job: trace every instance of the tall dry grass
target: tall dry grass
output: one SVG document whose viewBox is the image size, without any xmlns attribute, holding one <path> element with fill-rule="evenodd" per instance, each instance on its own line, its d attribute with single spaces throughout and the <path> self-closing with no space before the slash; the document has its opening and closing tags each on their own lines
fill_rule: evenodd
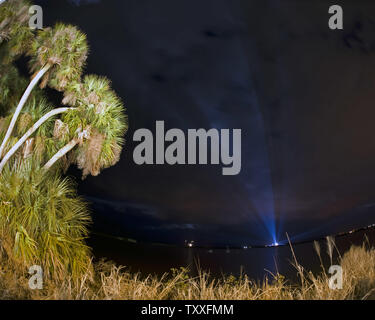
<svg viewBox="0 0 375 320">
<path fill-rule="evenodd" d="M 12 269 L 12 264 L 5 260 L 4 255 L 1 256 L 0 271 L 0 299 L 79 299 L 96 300 L 100 299 L 153 300 L 162 300 L 166 299 L 179 300 L 214 300 L 218 299 L 227 300 L 303 300 L 330 299 L 334 300 L 355 299 L 375 299 L 375 251 L 364 245 L 360 247 L 354 245 L 338 260 L 343 269 L 343 288 L 339 290 L 333 290 L 328 287 L 329 276 L 324 269 L 317 275 L 307 271 L 297 263 L 296 267 L 302 278 L 299 284 L 292 284 L 281 275 L 277 274 L 273 278 L 259 282 L 254 281 L 243 275 L 239 277 L 229 276 L 224 276 L 220 279 L 211 277 L 209 273 L 202 271 L 195 277 L 189 276 L 186 268 L 174 269 L 160 277 L 152 275 L 143 275 L 139 273 L 130 273 L 124 268 L 109 262 L 98 262 L 77 282 L 67 276 L 63 281 L 50 279 L 44 279 L 44 288 L 40 290 L 30 290 L 28 286 L 29 275 L 19 270 Z"/>
</svg>

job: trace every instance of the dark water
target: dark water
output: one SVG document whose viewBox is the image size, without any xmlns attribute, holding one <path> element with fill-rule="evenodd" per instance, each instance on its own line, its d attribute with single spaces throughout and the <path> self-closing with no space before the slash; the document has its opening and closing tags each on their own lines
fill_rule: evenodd
<svg viewBox="0 0 375 320">
<path fill-rule="evenodd" d="M 267 248 L 229 249 L 210 249 L 178 247 L 165 245 L 132 243 L 125 240 L 119 240 L 95 234 L 89 241 L 96 258 L 104 257 L 117 263 L 128 267 L 134 272 L 139 271 L 143 273 L 162 274 L 173 268 L 184 266 L 189 267 L 194 275 L 198 263 L 203 270 L 209 270 L 213 275 L 230 274 L 239 275 L 241 270 L 253 279 L 261 280 L 266 276 L 278 272 L 293 281 L 297 280 L 296 270 L 292 264 L 293 258 L 290 246 L 283 246 Z M 321 271 L 320 263 L 312 242 L 292 245 L 297 261 L 307 270 L 317 272 Z M 335 238 L 335 242 L 338 250 L 342 254 L 349 249 L 351 245 L 361 245 L 365 242 L 369 246 L 373 246 L 375 242 L 375 229 L 370 229 Z M 328 271 L 330 262 L 325 241 L 320 241 L 322 256 L 325 267 Z M 334 251 L 334 263 L 337 262 L 338 254 Z"/>
</svg>

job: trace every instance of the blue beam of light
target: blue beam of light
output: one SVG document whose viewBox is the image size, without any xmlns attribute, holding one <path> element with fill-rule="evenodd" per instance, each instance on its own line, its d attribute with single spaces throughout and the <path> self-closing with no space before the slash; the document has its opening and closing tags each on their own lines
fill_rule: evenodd
<svg viewBox="0 0 375 320">
<path fill-rule="evenodd" d="M 264 244 L 274 243 L 278 242 L 277 236 L 274 200 L 274 195 L 269 158 L 265 137 L 264 127 L 262 117 L 262 116 L 258 107 L 253 111 L 257 113 L 257 117 L 252 117 L 250 126 L 252 129 L 250 134 L 256 138 L 251 140 L 251 145 L 249 149 L 251 151 L 250 158 L 247 169 L 248 175 L 244 178 L 248 180 L 245 184 L 251 205 L 256 212 L 258 220 L 262 223 L 268 235 L 267 239 L 262 239 L 267 242 Z"/>
<path fill-rule="evenodd" d="M 264 241 L 263 245 L 278 242 L 277 236 L 274 189 L 272 179 L 272 174 L 269 151 L 267 141 L 267 133 L 264 115 L 262 111 L 262 106 L 259 99 L 254 77 L 260 72 L 257 69 L 257 63 L 260 59 L 257 55 L 257 46 L 256 42 L 244 42 L 242 38 L 237 37 L 233 49 L 237 47 L 238 55 L 236 61 L 242 67 L 238 69 L 237 77 L 242 83 L 246 83 L 247 90 L 243 92 L 243 102 L 248 108 L 249 115 L 246 119 L 246 130 L 243 130 L 243 141 L 247 141 L 246 146 L 243 146 L 243 159 L 245 159 L 246 167 L 242 171 L 247 173 L 242 178 L 242 182 L 245 187 L 248 194 L 249 206 L 248 215 L 254 217 L 254 211 L 258 220 L 263 226 L 263 233 L 258 237 Z M 265 240 L 264 230 L 267 237 Z M 251 56 L 248 55 L 251 51 Z"/>
<path fill-rule="evenodd" d="M 230 55 L 232 63 L 227 66 L 223 65 L 221 71 L 223 82 L 223 95 L 212 96 L 211 91 L 218 88 L 196 86 L 193 82 L 183 88 L 189 93 L 189 97 L 199 109 L 202 122 L 206 122 L 210 128 L 242 128 L 242 169 L 237 182 L 245 190 L 246 196 L 245 200 L 241 199 L 235 204 L 241 207 L 241 212 L 249 222 L 259 225 L 256 236 L 258 242 L 264 245 L 277 242 L 277 232 L 275 216 L 275 203 L 271 172 L 270 156 L 267 143 L 267 135 L 265 123 L 254 80 L 256 73 L 253 68 L 256 58 L 252 62 L 251 67 L 247 55 L 247 51 L 239 38 L 233 38 L 229 52 L 220 51 L 223 56 Z M 235 87 L 235 95 L 231 90 L 231 103 L 237 107 L 242 113 L 242 117 L 235 116 L 236 113 L 227 111 L 223 113 L 227 105 L 222 105 L 228 88 Z M 251 243 L 255 239 L 249 239 Z"/>
<path fill-rule="evenodd" d="M 263 224 L 268 233 L 268 241 L 277 242 L 277 236 L 275 210 L 275 201 L 270 158 L 266 137 L 266 129 L 264 119 L 256 90 L 252 90 L 248 98 L 251 116 L 248 121 L 248 130 L 249 137 L 246 141 L 250 142 L 246 147 L 248 151 L 244 154 L 248 158 L 246 171 L 247 173 L 244 183 L 249 195 L 252 206 L 256 209 L 257 217 Z M 253 82 L 250 66 L 248 69 L 248 77 L 249 85 L 255 89 Z"/>
</svg>

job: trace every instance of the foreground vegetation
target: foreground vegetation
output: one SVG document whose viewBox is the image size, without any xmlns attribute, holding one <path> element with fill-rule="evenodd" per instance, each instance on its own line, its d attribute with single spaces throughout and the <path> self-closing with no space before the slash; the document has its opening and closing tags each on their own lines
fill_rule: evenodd
<svg viewBox="0 0 375 320">
<path fill-rule="evenodd" d="M 8 0 L 0 4 L 0 239 L 3 269 L 14 272 L 14 276 L 23 277 L 17 270 L 24 270 L 33 265 L 41 266 L 46 276 L 58 283 L 68 275 L 77 283 L 92 271 L 90 250 L 85 243 L 88 233 L 87 227 L 91 220 L 88 205 L 77 195 L 75 183 L 63 175 L 72 164 L 82 170 L 82 179 L 89 175 L 96 176 L 103 170 L 114 165 L 119 161 L 128 125 L 123 102 L 112 89 L 110 80 L 101 76 L 84 74 L 84 68 L 89 50 L 86 35 L 75 26 L 59 23 L 52 27 L 45 27 L 35 31 L 29 27 L 31 1 L 23 0 Z M 19 70 L 19 65 L 28 66 L 29 73 Z M 50 99 L 55 94 L 61 98 Z"/>
<path fill-rule="evenodd" d="M 298 285 L 292 285 L 281 274 L 260 282 L 252 281 L 245 275 L 239 277 L 229 276 L 224 276 L 220 279 L 214 278 L 205 272 L 200 272 L 197 277 L 189 277 L 186 269 L 172 270 L 161 277 L 150 275 L 146 276 L 128 272 L 125 268 L 119 267 L 109 262 L 101 262 L 97 263 L 77 280 L 68 277 L 60 280 L 54 278 L 45 281 L 43 290 L 30 290 L 28 284 L 29 275 L 14 268 L 14 264 L 8 262 L 5 256 L 2 252 L 0 267 L 0 299 L 85 299 L 94 300 L 98 299 L 155 300 L 169 299 L 176 300 L 184 299 L 191 300 L 214 300 L 218 299 L 229 300 L 292 300 L 331 299 L 339 300 L 346 299 L 375 299 L 375 250 L 364 247 L 353 247 L 343 255 L 339 262 L 344 272 L 342 290 L 331 290 L 328 285 L 328 275 L 323 271 L 318 276 L 306 271 L 300 265 L 296 265 L 298 271 L 303 277 Z"/>
</svg>

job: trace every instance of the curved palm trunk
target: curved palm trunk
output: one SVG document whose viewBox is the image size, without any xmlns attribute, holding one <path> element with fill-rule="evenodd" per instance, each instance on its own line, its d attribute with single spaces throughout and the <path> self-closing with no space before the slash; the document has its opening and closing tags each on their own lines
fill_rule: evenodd
<svg viewBox="0 0 375 320">
<path fill-rule="evenodd" d="M 50 68 L 51 66 L 48 64 L 42 68 L 36 75 L 32 80 L 26 89 L 13 115 L 12 119 L 5 136 L 0 147 L 0 159 L 1 159 L 6 145 L 11 135 L 18 117 L 30 94 L 33 89 L 39 81 Z"/>
<path fill-rule="evenodd" d="M 54 155 L 44 166 L 43 168 L 46 170 L 50 169 L 58 160 L 71 150 L 78 144 L 80 140 L 77 138 L 75 138 L 72 140 L 67 144 L 63 147 L 56 153 Z"/>
<path fill-rule="evenodd" d="M 5 155 L 0 164 L 0 174 L 3 169 L 5 165 L 7 162 L 23 144 L 40 126 L 50 118 L 58 114 L 60 114 L 68 111 L 69 110 L 73 109 L 75 108 L 63 107 L 65 108 L 60 108 L 54 109 L 47 113 L 43 116 L 29 129 Z"/>
</svg>

